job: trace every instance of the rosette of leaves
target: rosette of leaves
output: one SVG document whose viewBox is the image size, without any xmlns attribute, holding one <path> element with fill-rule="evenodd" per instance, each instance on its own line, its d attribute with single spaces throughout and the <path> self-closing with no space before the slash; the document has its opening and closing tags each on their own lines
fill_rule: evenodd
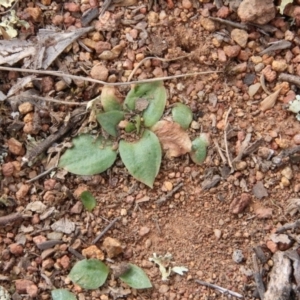
<svg viewBox="0 0 300 300">
<path fill-rule="evenodd" d="M 111 167 L 116 160 L 118 152 L 125 166 L 133 177 L 152 188 L 154 180 L 159 171 L 161 162 L 162 152 L 159 140 L 155 134 L 148 129 L 161 119 L 166 103 L 166 91 L 161 81 L 152 83 L 135 85 L 128 94 L 123 104 L 118 98 L 111 87 L 104 87 L 100 99 L 102 107 L 102 111 L 94 111 L 96 115 L 97 120 L 105 134 L 97 137 L 87 134 L 83 134 L 78 136 L 73 139 L 73 147 L 67 150 L 60 159 L 59 166 L 74 174 L 81 175 L 91 175 L 100 173 Z M 121 120 L 125 125 L 122 131 L 119 127 Z M 91 107 L 95 110 L 95 104 Z"/>
<path fill-rule="evenodd" d="M 196 163 L 202 163 L 204 154 L 206 154 L 207 141 L 198 138 L 193 143 L 190 139 L 187 131 L 193 118 L 191 108 L 179 102 L 173 106 L 172 113 L 173 121 L 161 120 L 165 109 L 167 96 L 162 80 L 151 83 L 144 83 L 133 86 L 123 102 L 117 97 L 114 88 L 105 86 L 100 97 L 102 111 L 97 111 L 94 99 L 91 107 L 102 130 L 102 135 L 83 134 L 73 138 L 73 147 L 67 150 L 60 159 L 59 166 L 74 174 L 83 175 L 91 175 L 103 172 L 112 166 L 116 159 L 118 154 L 129 172 L 134 178 L 152 188 L 155 179 L 160 169 L 163 148 L 168 158 L 175 157 L 190 153 L 192 160 Z"/>
</svg>

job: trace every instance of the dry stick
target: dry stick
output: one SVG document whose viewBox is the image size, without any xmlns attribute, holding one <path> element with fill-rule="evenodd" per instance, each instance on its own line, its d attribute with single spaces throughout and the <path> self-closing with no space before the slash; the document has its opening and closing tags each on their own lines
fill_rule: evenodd
<svg viewBox="0 0 300 300">
<path fill-rule="evenodd" d="M 298 228 L 300 227 L 300 219 L 292 223 L 287 223 L 281 227 L 276 230 L 276 233 L 282 233 L 287 230 Z"/>
<path fill-rule="evenodd" d="M 224 136 L 224 140 L 226 152 L 227 160 L 228 160 L 228 164 L 231 168 L 232 170 L 233 168 L 232 163 L 230 158 L 228 146 L 227 136 L 228 120 L 229 115 L 232 109 L 231 107 L 230 107 L 227 112 L 225 119 L 225 123 Z"/>
<path fill-rule="evenodd" d="M 5 216 L 0 217 L 0 226 L 4 226 L 6 225 L 22 219 L 23 219 L 22 215 L 19 213 L 12 213 L 14 214 L 10 214 Z"/>
<path fill-rule="evenodd" d="M 264 298 L 265 290 L 264 284 L 262 278 L 262 276 L 259 269 L 257 257 L 255 253 L 252 254 L 253 266 L 254 272 L 253 274 L 257 289 L 259 295 L 261 300 L 265 299 Z"/>
<path fill-rule="evenodd" d="M 78 251 L 71 247 L 68 247 L 68 251 L 76 257 L 81 260 L 85 259 L 85 257 L 80 253 Z"/>
<path fill-rule="evenodd" d="M 183 186 L 183 182 L 180 182 L 177 186 L 164 196 L 164 195 L 159 198 L 156 202 L 157 204 L 161 204 L 167 200 L 176 192 Z"/>
<path fill-rule="evenodd" d="M 92 242 L 92 244 L 94 244 L 98 242 L 106 233 L 117 221 L 121 219 L 120 217 L 116 217 L 111 223 L 110 222 L 106 228 L 105 226 L 105 228 Z"/>
<path fill-rule="evenodd" d="M 31 99 L 43 101 L 52 102 L 62 104 L 69 105 L 73 105 L 86 106 L 89 102 L 90 101 L 82 102 L 75 102 L 60 100 L 49 97 L 44 97 L 33 95 L 21 95 L 21 97 L 27 99 Z"/>
<path fill-rule="evenodd" d="M 224 164 L 228 163 L 227 162 L 227 161 L 218 143 L 216 139 L 213 139 L 213 141 L 215 145 L 215 147 L 216 147 L 221 158 Z"/>
<path fill-rule="evenodd" d="M 218 22 L 222 24 L 227 25 L 241 29 L 248 30 L 249 28 L 246 24 L 242 24 L 240 23 L 234 22 L 224 19 L 214 17 L 210 17 L 208 18 L 214 21 Z"/>
<path fill-rule="evenodd" d="M 46 71 L 36 70 L 17 68 L 6 67 L 0 66 L 0 70 L 9 71 L 21 72 L 46 75 L 51 75 L 59 77 L 65 77 L 70 78 L 76 80 L 82 80 L 84 81 L 96 83 L 108 86 L 124 86 L 134 84 L 147 83 L 159 81 L 169 80 L 173 79 L 186 77 L 200 75 L 204 75 L 216 73 L 223 73 L 223 71 L 210 71 L 198 72 L 182 74 L 163 77 L 153 78 L 147 79 L 128 82 L 114 82 L 116 83 L 107 82 L 90 78 L 86 77 L 73 75 L 55 71 Z"/>
<path fill-rule="evenodd" d="M 150 59 L 155 59 L 160 61 L 167 62 L 178 60 L 185 58 L 186 58 L 192 55 L 193 54 L 189 54 L 187 55 L 182 56 L 175 58 L 167 59 L 156 57 L 147 57 L 145 58 L 136 65 L 136 66 L 132 71 L 127 80 L 129 82 L 139 67 L 146 61 Z"/>
<path fill-rule="evenodd" d="M 238 298 L 240 299 L 244 299 L 243 295 L 240 294 L 235 292 L 221 287 L 217 285 L 206 282 L 199 280 L 195 280 L 196 283 L 215 289 L 224 294 L 228 294 Z"/>
<path fill-rule="evenodd" d="M 42 177 L 46 175 L 58 167 L 55 166 L 50 168 L 47 170 L 46 170 L 33 178 L 30 178 L 32 179 L 26 181 L 26 183 L 30 183 L 37 180 Z"/>
<path fill-rule="evenodd" d="M 281 73 L 278 78 L 278 79 L 282 81 L 286 81 L 294 84 L 300 87 L 300 77 L 298 76 L 292 75 L 285 73 Z"/>
</svg>

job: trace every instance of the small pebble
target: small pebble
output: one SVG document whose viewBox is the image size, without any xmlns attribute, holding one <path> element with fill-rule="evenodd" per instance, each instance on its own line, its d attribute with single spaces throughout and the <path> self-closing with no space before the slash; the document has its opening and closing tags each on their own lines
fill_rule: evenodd
<svg viewBox="0 0 300 300">
<path fill-rule="evenodd" d="M 232 257 L 233 261 L 238 264 L 239 263 L 240 263 L 244 260 L 244 256 L 241 250 L 237 249 L 238 250 L 234 250 Z"/>
<path fill-rule="evenodd" d="M 291 180 L 293 177 L 293 169 L 292 171 L 291 167 L 288 166 L 284 168 L 281 172 L 281 174 L 289 180 Z"/>
<path fill-rule="evenodd" d="M 214 229 L 214 234 L 217 240 L 219 240 L 221 238 L 222 234 L 221 230 L 217 229 Z"/>
<path fill-rule="evenodd" d="M 150 228 L 149 228 L 145 226 L 141 227 L 139 231 L 139 235 L 142 237 L 146 235 L 150 232 Z"/>
<path fill-rule="evenodd" d="M 106 81 L 108 77 L 109 71 L 108 73 L 108 69 L 105 66 L 101 65 L 96 65 L 91 69 L 91 73 L 90 74 L 92 78 L 99 80 Z"/>
<path fill-rule="evenodd" d="M 192 8 L 193 5 L 191 1 L 189 0 L 183 0 L 182 2 L 182 6 L 184 9 L 188 9 Z"/>
</svg>

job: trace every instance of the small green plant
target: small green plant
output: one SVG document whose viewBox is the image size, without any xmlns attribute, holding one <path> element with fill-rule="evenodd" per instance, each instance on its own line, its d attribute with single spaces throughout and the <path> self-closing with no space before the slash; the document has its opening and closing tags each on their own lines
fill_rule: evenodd
<svg viewBox="0 0 300 300">
<path fill-rule="evenodd" d="M 173 121 L 161 120 L 166 106 L 167 94 L 162 81 L 135 85 L 130 91 L 123 102 L 116 95 L 113 87 L 104 86 L 100 97 L 90 101 L 90 107 L 102 130 L 102 134 L 96 137 L 90 134 L 81 134 L 73 139 L 73 147 L 67 150 L 60 159 L 59 166 L 74 174 L 83 175 L 92 175 L 103 172 L 112 166 L 116 159 L 118 154 L 129 172 L 134 178 L 152 188 L 155 179 L 160 169 L 163 149 L 170 158 L 190 153 L 192 161 L 198 164 L 203 162 L 206 156 L 206 149 L 208 145 L 208 139 L 206 135 L 202 135 L 191 142 L 187 132 L 193 117 L 191 109 L 182 103 L 176 103 L 172 109 L 172 115 Z M 101 103 L 100 109 L 96 106 Z"/>
<path fill-rule="evenodd" d="M 69 278 L 76 284 L 83 288 L 88 290 L 92 290 L 97 289 L 103 285 L 107 279 L 109 272 L 109 268 L 103 263 L 97 259 L 85 259 L 76 263 L 73 267 L 69 274 Z M 126 268 L 124 268 L 124 271 L 120 273 L 118 277 L 129 286 L 136 289 L 142 289 L 151 288 L 152 286 L 151 282 L 146 274 L 142 269 L 137 266 L 133 264 L 126 264 Z M 56 289 L 51 292 L 53 300 L 77 300 L 74 294 L 65 289 Z"/>
</svg>

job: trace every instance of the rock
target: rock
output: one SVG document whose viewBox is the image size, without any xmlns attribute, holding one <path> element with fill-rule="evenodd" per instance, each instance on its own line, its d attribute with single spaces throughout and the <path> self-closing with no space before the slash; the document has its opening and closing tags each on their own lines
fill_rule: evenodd
<svg viewBox="0 0 300 300">
<path fill-rule="evenodd" d="M 8 177 L 13 175 L 14 171 L 14 166 L 12 162 L 7 162 L 9 163 L 4 163 L 2 166 L 2 172 L 3 176 Z"/>
<path fill-rule="evenodd" d="M 233 29 L 231 33 L 231 38 L 239 45 L 243 48 L 245 48 L 247 44 L 248 40 L 248 34 L 245 30 L 239 29 Z"/>
<path fill-rule="evenodd" d="M 241 48 L 239 45 L 235 45 L 231 46 L 232 45 L 225 45 L 223 49 L 225 53 L 229 58 L 233 58 L 238 56 L 240 52 Z"/>
<path fill-rule="evenodd" d="M 269 21 L 273 20 L 276 14 L 276 9 L 274 5 L 274 1 L 272 0 L 267 0 L 263 1 L 259 0 L 244 0 L 240 5 L 237 12 L 242 22 L 246 23 L 250 22 L 255 23 L 262 25 L 267 24 Z"/>
<path fill-rule="evenodd" d="M 266 197 L 268 196 L 268 193 L 266 189 L 263 185 L 264 184 L 260 181 L 258 181 L 253 187 L 252 191 L 255 197 L 259 199 L 263 199 L 261 198 Z"/>
<path fill-rule="evenodd" d="M 102 81 L 106 81 L 108 77 L 109 73 L 107 68 L 105 66 L 101 65 L 95 65 L 91 70 L 90 74 L 93 79 L 101 80 Z"/>
<path fill-rule="evenodd" d="M 300 145 L 300 134 L 296 134 L 295 136 L 294 134 L 293 140 L 296 145 Z M 3 168 L 2 166 L 2 170 L 3 172 Z"/>
<path fill-rule="evenodd" d="M 169 290 L 169 286 L 165 284 L 162 284 L 159 288 L 159 293 L 164 294 L 168 292 Z"/>
<path fill-rule="evenodd" d="M 32 297 L 36 297 L 37 295 L 38 289 L 36 285 L 30 280 L 24 279 L 17 279 L 16 281 L 15 279 L 16 292 L 20 294 L 28 294 Z"/>
<path fill-rule="evenodd" d="M 150 232 L 150 228 L 149 228 L 145 226 L 143 227 L 141 227 L 139 231 L 139 235 L 142 237 L 146 235 Z"/>
<path fill-rule="evenodd" d="M 221 230 L 217 229 L 212 230 L 214 231 L 214 234 L 217 240 L 219 240 L 221 238 L 222 234 Z"/>
<path fill-rule="evenodd" d="M 12 154 L 17 155 L 23 156 L 25 153 L 25 151 L 21 143 L 14 138 L 10 138 L 7 142 L 7 143 L 9 150 Z"/>
<path fill-rule="evenodd" d="M 276 253 L 274 252 L 278 251 L 278 247 L 276 243 L 270 240 L 269 239 L 266 243 L 267 248 L 273 253 Z"/>
<path fill-rule="evenodd" d="M 60 259 L 59 263 L 60 261 L 60 264 L 63 268 L 64 269 L 66 270 L 69 269 L 70 265 L 70 258 L 66 255 L 65 255 Z"/>
<path fill-rule="evenodd" d="M 230 209 L 231 213 L 236 214 L 242 213 L 250 203 L 251 201 L 251 197 L 249 194 L 245 193 L 244 193 L 239 197 L 235 198 L 231 203 L 230 205 Z"/>
<path fill-rule="evenodd" d="M 107 50 L 111 50 L 111 48 L 112 48 L 110 43 L 101 41 L 97 41 L 99 42 L 96 42 L 95 46 L 95 50 L 97 54 L 101 54 L 103 51 Z"/>
<path fill-rule="evenodd" d="M 29 7 L 24 10 L 24 12 L 25 12 L 30 15 L 30 16 L 33 20 L 35 22 L 41 22 L 42 14 L 43 13 L 40 7 L 38 6 L 34 7 Z"/>
<path fill-rule="evenodd" d="M 25 201 L 24 200 L 24 198 L 28 193 L 30 189 L 30 185 L 24 184 L 22 184 L 18 191 L 16 193 L 16 199 L 20 201 L 21 200 Z"/>
<path fill-rule="evenodd" d="M 182 7 L 185 9 L 191 9 L 193 6 L 192 2 L 189 0 L 182 0 Z"/>
<path fill-rule="evenodd" d="M 272 209 L 270 208 L 265 207 L 258 204 L 254 208 L 254 212 L 256 215 L 258 219 L 267 219 L 272 218 Z"/>
<path fill-rule="evenodd" d="M 281 59 L 282 60 L 274 60 L 272 63 L 272 69 L 277 72 L 284 72 L 288 67 L 288 65 L 285 60 Z"/>
<path fill-rule="evenodd" d="M 291 167 L 288 166 L 284 168 L 281 172 L 281 174 L 287 178 L 289 180 L 291 180 L 293 177 L 293 171 Z"/>
<path fill-rule="evenodd" d="M 202 27 L 206 30 L 210 32 L 212 32 L 216 31 L 216 24 L 210 19 L 203 17 L 200 18 L 200 23 Z"/>
<path fill-rule="evenodd" d="M 23 246 L 19 244 L 15 243 L 9 245 L 9 249 L 10 253 L 15 254 L 13 255 L 19 256 L 23 254 Z"/>
<path fill-rule="evenodd" d="M 226 6 L 222 6 L 217 12 L 217 17 L 219 18 L 223 18 L 223 19 L 227 18 L 228 14 L 229 16 L 230 11 L 228 7 Z"/>
<path fill-rule="evenodd" d="M 27 114 L 28 113 L 33 111 L 33 105 L 29 102 L 25 102 L 21 104 L 20 104 L 18 108 L 19 112 L 23 115 Z"/>
<path fill-rule="evenodd" d="M 150 11 L 148 14 L 148 20 L 149 24 L 155 25 L 153 24 L 155 24 L 159 21 L 159 17 L 158 13 L 154 12 L 155 11 Z"/>
<path fill-rule="evenodd" d="M 105 239 L 103 243 L 103 247 L 107 254 L 109 258 L 113 258 L 117 256 L 123 252 L 123 250 L 120 242 L 116 239 L 109 237 L 105 238 Z"/>
<path fill-rule="evenodd" d="M 103 60 L 111 60 L 115 59 L 115 56 L 112 51 L 108 50 L 106 50 L 102 52 L 99 56 L 100 59 Z"/>
<path fill-rule="evenodd" d="M 244 256 L 241 250 L 237 249 L 236 251 L 235 249 L 232 255 L 232 258 L 234 262 L 238 264 L 239 263 L 240 263 L 244 260 Z"/>
</svg>

